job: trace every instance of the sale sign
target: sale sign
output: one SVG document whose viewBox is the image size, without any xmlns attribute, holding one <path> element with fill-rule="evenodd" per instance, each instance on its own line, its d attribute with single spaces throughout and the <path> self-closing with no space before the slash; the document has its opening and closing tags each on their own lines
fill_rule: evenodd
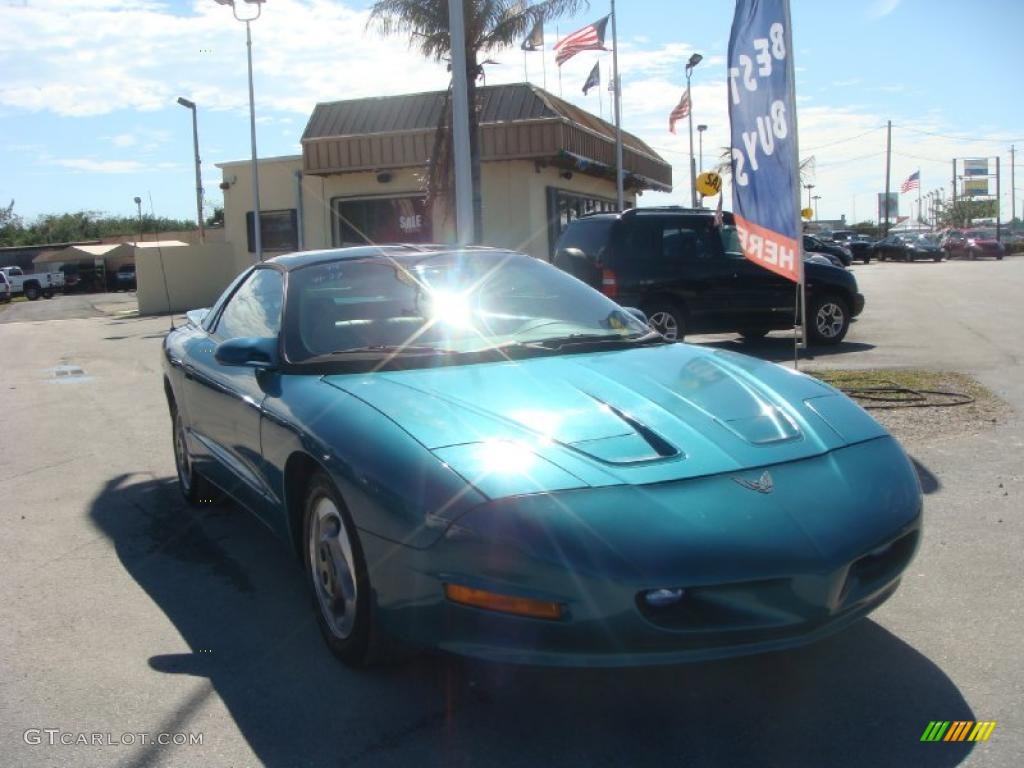
<svg viewBox="0 0 1024 768">
<path fill-rule="evenodd" d="M 792 49 L 788 0 L 737 0 L 728 53 L 728 82 L 732 156 L 733 211 L 740 243 L 746 258 L 795 282 L 802 282 L 801 233 L 799 201 L 799 178 Z"/>
</svg>

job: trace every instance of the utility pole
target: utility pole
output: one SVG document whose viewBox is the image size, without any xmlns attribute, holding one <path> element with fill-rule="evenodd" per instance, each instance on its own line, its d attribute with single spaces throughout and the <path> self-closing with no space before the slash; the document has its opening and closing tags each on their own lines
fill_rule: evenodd
<svg viewBox="0 0 1024 768">
<path fill-rule="evenodd" d="M 888 235 L 889 229 L 890 193 L 891 152 L 891 129 L 892 125 L 891 120 L 887 120 L 887 127 L 886 167 L 885 184 L 885 192 L 883 204 L 884 210 L 884 222 L 883 237 Z"/>
<path fill-rule="evenodd" d="M 452 68 L 453 138 L 453 150 L 455 170 L 455 199 L 457 238 L 459 245 L 467 245 L 473 242 L 474 232 L 474 217 L 471 168 L 470 163 L 469 108 L 467 90 L 467 79 L 464 6 L 462 2 L 449 2 L 450 47 Z"/>
<path fill-rule="evenodd" d="M 1011 179 L 1011 226 L 1014 225 L 1016 218 L 1015 195 L 1016 191 L 1015 182 L 1015 149 L 1014 145 L 1011 145 L 1010 152 L 1011 165 L 1010 169 Z"/>
<path fill-rule="evenodd" d="M 1001 208 L 1000 185 L 1000 158 L 997 154 L 996 158 L 996 237 L 997 241 L 1001 242 Z"/>
<path fill-rule="evenodd" d="M 616 197 L 617 210 L 622 213 L 625 209 L 624 192 L 623 143 L 621 124 L 621 87 L 618 66 L 617 54 L 618 50 L 617 39 L 617 15 L 615 11 L 615 2 L 612 0 L 611 7 L 613 46 L 612 52 L 614 92 L 615 151 Z M 559 67 L 559 75 L 561 75 L 561 67 Z"/>
</svg>

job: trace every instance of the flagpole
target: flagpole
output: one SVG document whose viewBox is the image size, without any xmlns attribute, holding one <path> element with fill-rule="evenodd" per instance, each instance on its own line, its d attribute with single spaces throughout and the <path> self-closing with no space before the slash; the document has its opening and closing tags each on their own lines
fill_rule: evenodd
<svg viewBox="0 0 1024 768">
<path fill-rule="evenodd" d="M 597 87 L 599 98 L 599 114 L 602 120 L 603 118 L 603 103 L 602 86 L 600 82 L 600 74 L 599 79 Z M 598 65 L 599 67 L 599 60 Z"/>
<path fill-rule="evenodd" d="M 524 82 L 528 83 L 529 81 L 528 67 L 527 58 L 527 53 L 524 49 L 523 53 L 524 61 Z"/>
<path fill-rule="evenodd" d="M 544 44 L 543 37 L 543 32 L 542 35 L 541 45 L 542 61 L 543 85 L 545 91 L 547 90 L 546 69 L 546 48 Z"/>
<path fill-rule="evenodd" d="M 624 208 L 623 167 L 623 152 L 621 122 L 621 86 L 619 76 L 617 60 L 617 18 L 615 10 L 615 0 L 611 0 L 611 11 L 613 46 L 614 112 L 615 124 L 616 184 L 616 195 L 618 211 L 622 212 Z"/>
<path fill-rule="evenodd" d="M 562 87 L 561 64 L 558 67 L 558 77 L 559 97 L 562 98 Z M 560 40 L 560 35 L 558 26 L 556 23 L 556 40 Z"/>
<path fill-rule="evenodd" d="M 803 257 L 803 225 L 801 216 L 800 181 L 800 164 L 797 115 L 795 108 L 791 117 L 794 147 L 793 190 L 797 229 L 797 261 L 799 277 L 796 289 L 797 308 L 800 319 L 800 337 L 794 336 L 794 369 L 798 369 L 799 349 L 807 347 L 806 284 Z M 783 0 L 783 10 L 785 45 L 789 60 L 787 68 L 787 86 L 795 106 L 796 102 L 795 79 L 795 65 L 789 0 Z"/>
<path fill-rule="evenodd" d="M 920 223 L 923 217 L 922 213 L 921 200 L 921 188 L 920 171 L 920 167 L 917 172 L 918 178 L 918 182 L 917 186 L 918 190 L 918 205 L 919 209 L 918 214 L 918 223 Z"/>
</svg>

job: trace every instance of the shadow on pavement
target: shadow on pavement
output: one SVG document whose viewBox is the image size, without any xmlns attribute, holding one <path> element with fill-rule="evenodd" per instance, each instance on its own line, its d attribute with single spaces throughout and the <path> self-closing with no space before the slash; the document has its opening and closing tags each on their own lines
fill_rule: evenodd
<svg viewBox="0 0 1024 768">
<path fill-rule="evenodd" d="M 685 339 L 689 343 L 727 350 L 760 358 L 772 362 L 783 362 L 792 361 L 794 356 L 793 338 L 785 336 L 770 336 L 754 340 L 745 340 L 739 337 L 725 338 L 718 336 L 696 336 Z M 835 356 L 858 352 L 863 352 L 876 348 L 870 343 L 844 341 L 836 345 L 813 345 L 800 352 L 800 361 L 822 361 Z"/>
<path fill-rule="evenodd" d="M 915 457 L 910 456 L 911 461 L 918 476 L 922 491 L 926 495 L 934 493 L 940 489 L 942 485 L 938 477 L 934 474 Z"/>
<path fill-rule="evenodd" d="M 711 765 L 954 766 L 970 753 L 970 743 L 922 744 L 919 740 L 930 719 L 975 719 L 952 681 L 933 663 L 871 620 L 862 621 L 840 635 L 804 649 L 736 660 L 640 670 L 555 670 L 486 665 L 426 654 L 394 669 L 357 672 L 336 663 L 320 639 L 299 569 L 289 553 L 256 519 L 230 506 L 191 511 L 181 500 L 173 480 L 121 476 L 110 479 L 91 505 L 91 519 L 113 544 L 123 566 L 169 618 L 193 651 L 188 654 L 164 654 L 155 646 L 149 664 L 156 672 L 208 678 L 258 759 L 266 765 L 512 765 L 623 766 Z M 165 730 L 184 729 L 203 702 L 192 698 L 166 717 Z M 216 749 L 218 733 L 206 731 L 206 748 Z M 160 757 L 155 753 L 142 755 L 139 766 Z"/>
</svg>

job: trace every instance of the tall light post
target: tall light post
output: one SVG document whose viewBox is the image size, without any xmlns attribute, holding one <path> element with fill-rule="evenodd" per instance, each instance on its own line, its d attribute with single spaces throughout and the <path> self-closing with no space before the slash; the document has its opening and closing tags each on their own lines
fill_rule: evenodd
<svg viewBox="0 0 1024 768">
<path fill-rule="evenodd" d="M 195 170 L 197 216 L 200 243 L 205 243 L 205 234 L 202 210 L 203 190 L 201 180 L 201 164 L 199 150 L 197 119 L 197 109 L 195 103 L 180 96 L 176 102 L 191 111 L 192 117 Z"/>
<path fill-rule="evenodd" d="M 697 53 L 693 53 L 687 63 L 685 70 L 687 85 L 687 104 L 689 105 L 688 118 L 691 195 L 691 207 L 696 208 L 697 204 L 696 179 L 696 164 L 694 154 L 693 131 L 693 123 L 692 116 L 693 108 L 691 94 L 691 79 L 693 70 L 702 59 L 702 55 Z"/>
<path fill-rule="evenodd" d="M 138 196 L 134 196 L 134 201 L 137 206 L 138 213 L 139 227 L 139 241 L 141 242 L 143 238 L 143 229 L 142 206 L 142 198 Z"/>
<path fill-rule="evenodd" d="M 814 195 L 812 199 L 813 199 L 814 203 L 813 207 L 814 209 L 814 217 L 815 221 L 821 220 L 818 213 L 818 201 L 821 199 L 821 195 Z"/>
<path fill-rule="evenodd" d="M 253 181 L 253 239 L 257 262 L 263 260 L 260 213 L 259 180 L 257 157 L 252 58 L 252 45 L 250 23 L 260 18 L 263 0 L 243 0 L 247 5 L 256 5 L 256 15 L 249 17 L 238 16 L 236 0 L 215 0 L 218 4 L 231 6 L 235 19 L 244 22 L 246 27 L 246 35 L 248 70 L 248 86 L 250 113 L 251 154 L 251 169 Z"/>
<path fill-rule="evenodd" d="M 808 200 L 807 207 L 810 208 L 812 207 L 812 202 L 811 191 L 816 185 L 808 183 L 803 185 L 805 189 L 807 189 L 808 196 Z"/>
<path fill-rule="evenodd" d="M 708 126 L 705 124 L 698 124 L 697 129 L 698 133 L 699 145 L 698 155 L 699 159 L 699 172 L 703 174 L 703 133 L 707 130 Z"/>
</svg>

